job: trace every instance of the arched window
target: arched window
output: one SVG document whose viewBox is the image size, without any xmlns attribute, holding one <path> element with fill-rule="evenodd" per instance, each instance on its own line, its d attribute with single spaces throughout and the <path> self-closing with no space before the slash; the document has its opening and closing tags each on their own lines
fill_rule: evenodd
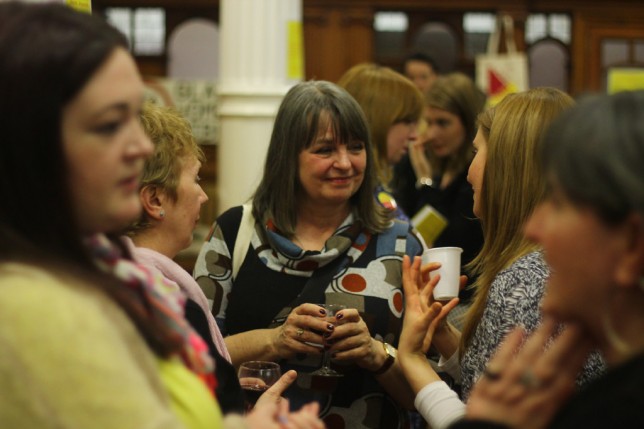
<svg viewBox="0 0 644 429">
<path fill-rule="evenodd" d="M 446 24 L 439 22 L 429 22 L 421 27 L 413 39 L 413 51 L 422 52 L 428 55 L 436 61 L 442 74 L 453 71 L 456 65 L 458 50 L 457 38 L 454 31 Z"/>
<path fill-rule="evenodd" d="M 569 57 L 568 50 L 557 40 L 550 38 L 540 40 L 528 49 L 528 53 L 530 74 L 530 87 L 548 86 L 557 88 L 563 91 L 568 91 L 569 73 Z"/>
<path fill-rule="evenodd" d="M 177 27 L 170 36 L 168 42 L 168 77 L 176 79 L 205 79 L 214 80 L 218 78 L 219 70 L 219 30 L 216 23 L 207 19 L 197 18 L 188 20 Z"/>
</svg>

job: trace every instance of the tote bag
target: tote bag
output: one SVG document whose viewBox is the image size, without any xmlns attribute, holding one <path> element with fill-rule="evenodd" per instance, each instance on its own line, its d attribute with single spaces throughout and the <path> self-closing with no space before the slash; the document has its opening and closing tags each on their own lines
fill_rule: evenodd
<svg viewBox="0 0 644 429">
<path fill-rule="evenodd" d="M 490 106 L 497 104 L 504 96 L 511 93 L 523 91 L 528 89 L 528 65 L 525 53 L 517 51 L 514 39 L 514 25 L 513 20 L 508 14 L 497 18 L 495 30 L 490 36 L 488 43 L 487 53 L 476 56 L 476 84 L 488 95 L 488 102 Z M 499 53 L 499 48 L 502 26 L 505 37 L 507 53 Z"/>
</svg>

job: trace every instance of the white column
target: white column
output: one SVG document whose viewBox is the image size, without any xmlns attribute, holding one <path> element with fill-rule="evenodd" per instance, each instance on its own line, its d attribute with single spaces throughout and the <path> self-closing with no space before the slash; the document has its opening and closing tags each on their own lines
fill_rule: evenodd
<svg viewBox="0 0 644 429">
<path fill-rule="evenodd" d="M 298 41 L 301 48 L 301 31 L 302 13 L 301 0 L 220 0 L 220 75 L 218 89 L 220 128 L 221 133 L 218 151 L 218 209 L 220 213 L 233 206 L 243 203 L 250 198 L 262 176 L 266 153 L 277 109 L 286 91 L 303 76 L 301 49 L 297 53 Z"/>
</svg>

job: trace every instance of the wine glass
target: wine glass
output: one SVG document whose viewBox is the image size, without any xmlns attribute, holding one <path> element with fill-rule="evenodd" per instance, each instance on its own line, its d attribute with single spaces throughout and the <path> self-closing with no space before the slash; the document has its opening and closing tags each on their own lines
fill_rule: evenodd
<svg viewBox="0 0 644 429">
<path fill-rule="evenodd" d="M 330 353 L 325 348 L 322 367 L 315 371 L 310 374 L 316 376 L 329 377 L 341 377 L 342 374 L 330 368 Z M 329 323 L 334 323 L 336 319 L 335 320 L 335 315 L 340 311 L 347 308 L 346 306 L 341 304 L 317 304 L 326 310 L 326 318 Z"/>
<path fill-rule="evenodd" d="M 238 376 L 241 387 L 244 393 L 246 410 L 248 411 L 252 410 L 260 396 L 281 377 L 281 370 L 279 365 L 275 362 L 261 361 L 249 361 L 241 364 L 238 371 Z"/>
</svg>

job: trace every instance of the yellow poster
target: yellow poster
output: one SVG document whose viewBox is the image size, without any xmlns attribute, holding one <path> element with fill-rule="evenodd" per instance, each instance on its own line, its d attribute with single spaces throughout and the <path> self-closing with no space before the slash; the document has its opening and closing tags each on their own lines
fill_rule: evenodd
<svg viewBox="0 0 644 429">
<path fill-rule="evenodd" d="M 622 91 L 644 89 L 644 68 L 611 68 L 608 72 L 607 92 L 611 94 Z"/>
<path fill-rule="evenodd" d="M 299 21 L 289 21 L 287 24 L 287 78 L 293 80 L 300 80 L 304 78 L 303 43 L 303 34 L 302 23 Z"/>
<path fill-rule="evenodd" d="M 89 13 L 91 13 L 91 0 L 65 0 L 65 3 L 69 6 L 78 11 Z"/>
</svg>

